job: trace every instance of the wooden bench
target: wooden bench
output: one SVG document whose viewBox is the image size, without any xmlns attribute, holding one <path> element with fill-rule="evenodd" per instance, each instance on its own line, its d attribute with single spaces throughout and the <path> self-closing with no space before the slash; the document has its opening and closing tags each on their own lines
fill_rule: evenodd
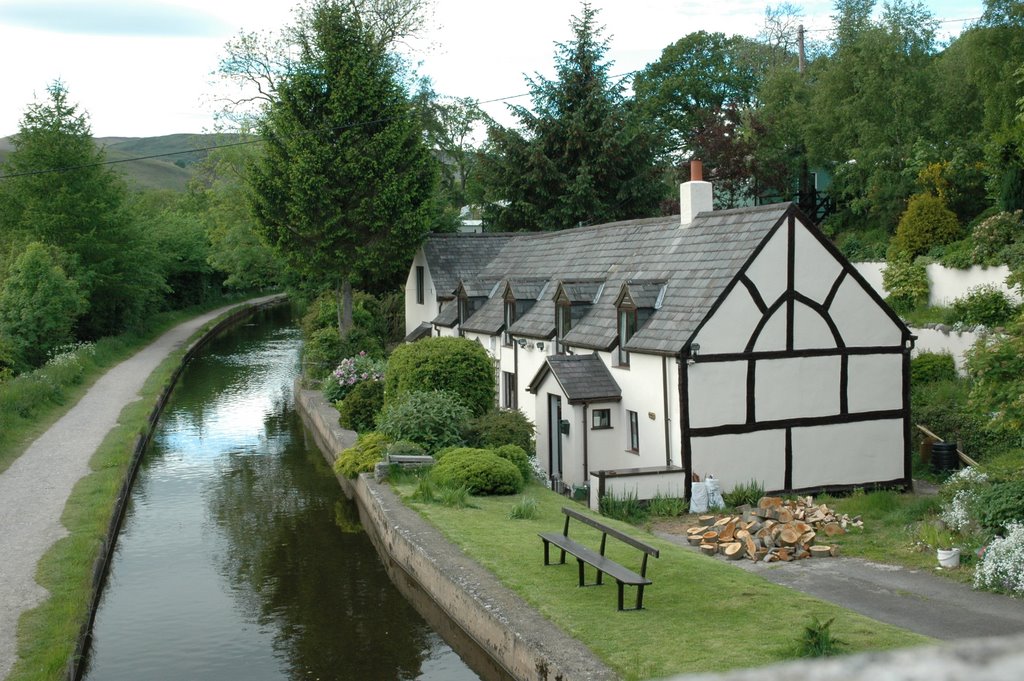
<svg viewBox="0 0 1024 681">
<path fill-rule="evenodd" d="M 567 552 L 578 560 L 579 580 L 579 587 L 601 585 L 605 574 L 615 579 L 618 586 L 618 610 L 624 610 L 624 585 L 637 586 L 636 607 L 631 609 L 639 610 L 643 609 L 643 601 L 644 587 L 653 583 L 646 576 L 648 556 L 659 557 L 659 550 L 579 512 L 563 506 L 562 513 L 566 516 L 562 533 L 538 533 L 544 545 L 544 565 L 550 565 L 549 547 L 554 544 L 561 552 L 559 564 L 564 564 Z M 641 551 L 643 555 L 639 574 L 604 556 L 608 535 L 613 537 Z M 569 521 L 573 518 L 600 531 L 602 535 L 599 551 L 595 551 L 569 538 Z M 589 564 L 597 570 L 596 581 L 587 585 L 585 581 L 585 564 Z"/>
</svg>

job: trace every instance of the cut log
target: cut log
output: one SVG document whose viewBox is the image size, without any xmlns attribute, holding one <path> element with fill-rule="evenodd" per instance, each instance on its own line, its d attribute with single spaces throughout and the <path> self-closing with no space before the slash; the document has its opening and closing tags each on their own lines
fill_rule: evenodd
<svg viewBox="0 0 1024 681">
<path fill-rule="evenodd" d="M 743 540 L 746 553 L 751 558 L 756 560 L 756 554 L 760 548 L 755 540 L 748 534 Z"/>
<path fill-rule="evenodd" d="M 712 530 L 702 533 L 703 543 L 714 544 L 718 542 L 719 534 L 717 531 Z"/>
<path fill-rule="evenodd" d="M 758 508 L 780 507 L 783 503 L 783 499 L 780 497 L 776 497 L 764 496 L 759 500 L 758 504 Z"/>
<path fill-rule="evenodd" d="M 798 543 L 805 546 L 810 546 L 815 543 L 816 533 L 812 530 L 810 530 L 802 534 L 801 534 L 798 540 Z"/>
<path fill-rule="evenodd" d="M 810 553 L 813 558 L 831 557 L 831 548 L 828 546 L 821 545 L 823 546 L 814 546 L 810 547 Z"/>
<path fill-rule="evenodd" d="M 723 516 L 713 523 L 713 527 L 720 528 L 725 526 L 729 524 L 732 520 L 731 516 Z"/>
<path fill-rule="evenodd" d="M 690 545 L 697 546 L 701 545 L 704 541 L 701 535 L 691 535 L 686 539 Z"/>
<path fill-rule="evenodd" d="M 726 542 L 731 542 L 735 538 L 736 526 L 737 524 L 735 520 L 732 520 L 723 527 L 719 534 L 719 541 Z"/>
<path fill-rule="evenodd" d="M 722 552 L 729 560 L 737 560 L 741 558 L 745 555 L 745 551 L 743 543 L 739 542 L 733 542 L 724 545 Z"/>
<path fill-rule="evenodd" d="M 713 556 L 717 551 L 717 545 L 713 544 L 700 544 L 700 550 L 704 555 Z"/>
<path fill-rule="evenodd" d="M 786 507 L 781 507 L 776 509 L 776 514 L 775 516 L 778 521 L 782 523 L 786 523 L 791 522 L 794 518 L 793 511 Z"/>
<path fill-rule="evenodd" d="M 713 524 L 716 519 L 714 515 L 702 515 L 698 517 L 698 523 L 703 526 L 709 526 Z"/>
<path fill-rule="evenodd" d="M 734 539 L 738 541 L 742 541 L 746 538 L 751 536 L 751 534 L 748 530 L 744 529 L 737 529 L 734 535 Z"/>
<path fill-rule="evenodd" d="M 827 536 L 835 536 L 845 534 L 846 530 L 842 528 L 839 524 L 835 523 L 831 523 L 824 525 L 822 529 Z"/>
<path fill-rule="evenodd" d="M 751 534 L 756 535 L 764 526 L 759 520 L 754 520 L 747 524 L 745 529 Z"/>
<path fill-rule="evenodd" d="M 776 550 L 776 555 L 780 561 L 788 562 L 792 560 L 791 550 L 783 547 Z"/>
<path fill-rule="evenodd" d="M 703 534 L 707 530 L 706 526 L 694 526 L 687 529 L 687 535 L 693 536 L 694 535 L 699 535 Z"/>
<path fill-rule="evenodd" d="M 779 540 L 782 545 L 787 546 L 794 546 L 798 541 L 800 536 L 792 527 L 784 527 L 779 535 Z"/>
<path fill-rule="evenodd" d="M 795 520 L 793 524 L 794 530 L 795 528 L 799 534 L 804 534 L 815 529 L 812 526 L 805 522 Z"/>
</svg>

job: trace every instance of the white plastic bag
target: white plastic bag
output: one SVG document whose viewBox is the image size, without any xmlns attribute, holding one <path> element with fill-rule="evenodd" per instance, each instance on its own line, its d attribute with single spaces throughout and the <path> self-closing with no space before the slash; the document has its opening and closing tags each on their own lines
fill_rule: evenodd
<svg viewBox="0 0 1024 681">
<path fill-rule="evenodd" d="M 705 485 L 707 489 L 708 501 L 707 499 L 708 508 L 713 509 L 721 509 L 725 507 L 725 503 L 721 491 L 721 485 L 713 476 L 708 475 L 705 480 Z"/>
<path fill-rule="evenodd" d="M 708 509 L 708 491 L 705 482 L 693 482 L 691 489 L 690 513 L 706 513 Z"/>
</svg>

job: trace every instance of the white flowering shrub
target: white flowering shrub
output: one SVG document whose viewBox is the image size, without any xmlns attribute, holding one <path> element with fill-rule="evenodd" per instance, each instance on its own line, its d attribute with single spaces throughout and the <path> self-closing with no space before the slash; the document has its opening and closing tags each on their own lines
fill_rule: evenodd
<svg viewBox="0 0 1024 681">
<path fill-rule="evenodd" d="M 974 467 L 965 467 L 950 476 L 948 480 L 943 484 L 942 493 L 947 500 L 941 507 L 940 518 L 951 531 L 960 532 L 966 529 L 971 524 L 973 507 L 979 489 L 983 486 L 988 484 L 988 476 Z"/>
<path fill-rule="evenodd" d="M 974 574 L 974 588 L 1003 590 L 1018 594 L 1024 594 L 1024 524 L 1015 522 L 1008 525 L 1006 536 L 995 538 L 984 551 Z"/>
</svg>

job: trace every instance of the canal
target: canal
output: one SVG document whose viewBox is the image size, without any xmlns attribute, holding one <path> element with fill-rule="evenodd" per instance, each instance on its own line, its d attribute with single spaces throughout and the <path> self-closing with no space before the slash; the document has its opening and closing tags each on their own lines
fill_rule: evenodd
<svg viewBox="0 0 1024 681">
<path fill-rule="evenodd" d="M 393 587 L 359 522 L 356 508 L 344 496 L 293 406 L 292 384 L 299 371 L 300 338 L 286 305 L 265 311 L 211 342 L 187 367 L 160 422 L 139 471 L 97 614 L 84 678 L 90 681 L 136 681 L 143 678 L 166 681 L 381 680 L 463 681 L 478 678 Z"/>
</svg>

